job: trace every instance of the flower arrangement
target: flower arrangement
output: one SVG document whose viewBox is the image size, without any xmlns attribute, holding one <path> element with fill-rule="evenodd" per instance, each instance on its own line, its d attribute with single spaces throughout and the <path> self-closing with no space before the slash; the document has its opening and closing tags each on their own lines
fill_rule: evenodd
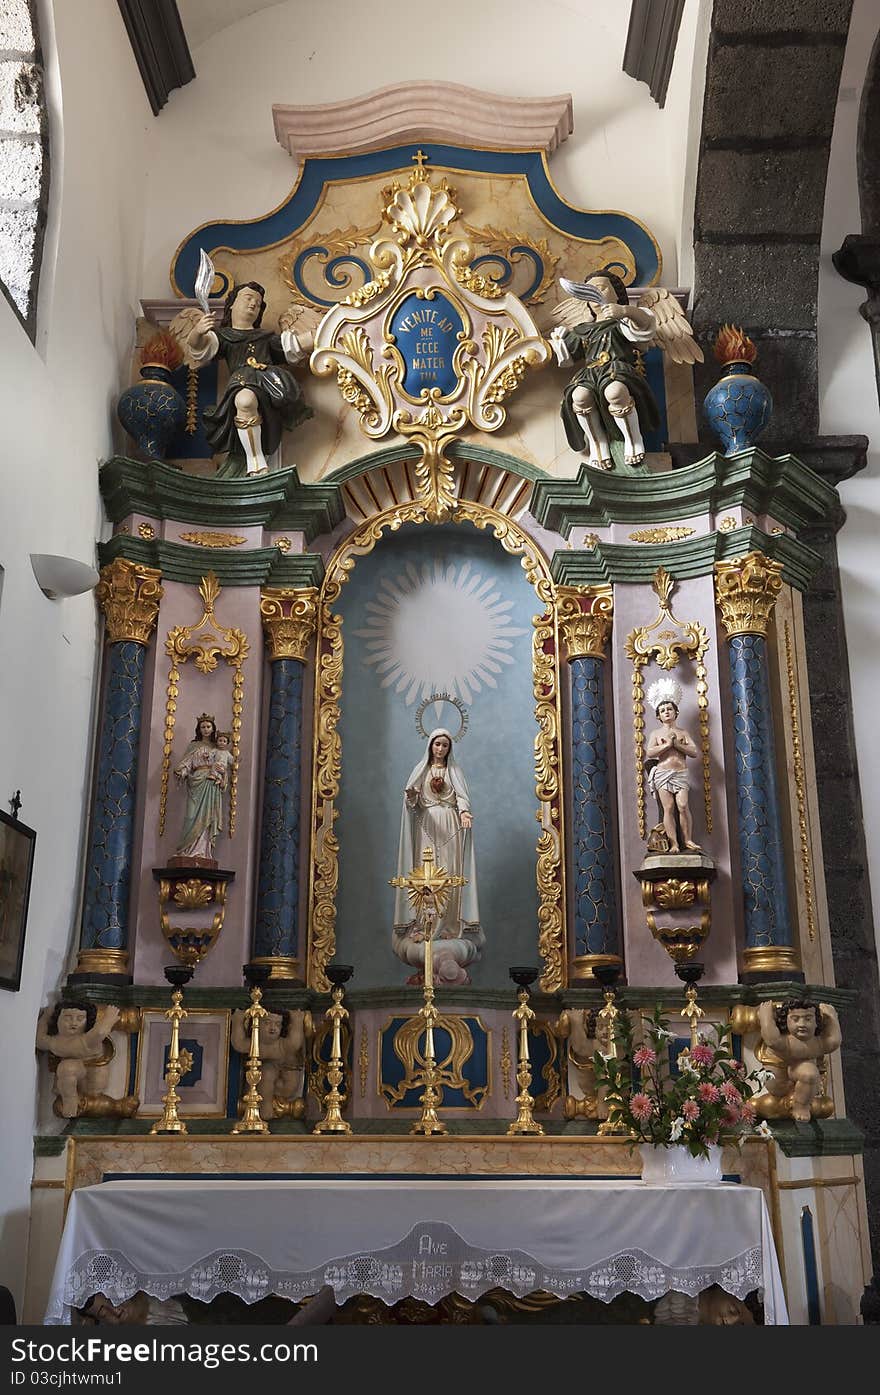
<svg viewBox="0 0 880 1395">
<path fill-rule="evenodd" d="M 183 363 L 183 354 L 177 338 L 170 331 L 159 329 L 139 350 L 139 362 L 142 367 L 151 366 L 162 367 L 172 372 Z"/>
<path fill-rule="evenodd" d="M 708 1037 L 701 1035 L 696 1045 L 678 1055 L 675 1072 L 671 1068 L 667 1046 L 673 1036 L 658 1006 L 650 1017 L 643 1016 L 643 1043 L 634 1050 L 632 1023 L 627 1013 L 619 1013 L 615 1025 L 616 1056 L 597 1052 L 594 1058 L 596 1084 L 605 1087 L 610 1119 L 626 1127 L 636 1140 L 657 1146 L 683 1145 L 693 1156 L 709 1157 L 709 1146 L 716 1144 L 722 1131 L 767 1133 L 766 1123 L 755 1128 L 756 1112 L 750 1097 L 762 1086 L 763 1071 L 750 1073 L 732 1054 L 729 1026 L 711 1026 Z"/>
</svg>

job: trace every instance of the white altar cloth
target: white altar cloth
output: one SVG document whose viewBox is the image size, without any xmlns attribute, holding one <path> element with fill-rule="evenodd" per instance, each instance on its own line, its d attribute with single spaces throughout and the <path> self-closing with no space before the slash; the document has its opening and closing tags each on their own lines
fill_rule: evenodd
<svg viewBox="0 0 880 1395">
<path fill-rule="evenodd" d="M 354 1294 L 369 1294 L 391 1304 L 409 1295 L 433 1304 L 454 1291 L 472 1301 L 496 1286 L 520 1296 L 542 1289 L 562 1297 L 582 1291 L 607 1302 L 626 1290 L 652 1301 L 671 1289 L 693 1295 L 715 1282 L 738 1298 L 763 1288 L 766 1323 L 787 1323 L 786 1307 L 765 1201 L 760 1189 L 739 1185 L 654 1187 L 637 1180 L 453 1179 L 133 1180 L 111 1181 L 79 1189 L 72 1193 L 45 1320 L 47 1324 L 70 1323 L 72 1310 L 100 1291 L 116 1304 L 140 1290 L 162 1299 L 184 1292 L 204 1301 L 228 1291 L 251 1303 L 271 1293 L 299 1302 L 329 1282 L 340 1304 Z"/>
</svg>

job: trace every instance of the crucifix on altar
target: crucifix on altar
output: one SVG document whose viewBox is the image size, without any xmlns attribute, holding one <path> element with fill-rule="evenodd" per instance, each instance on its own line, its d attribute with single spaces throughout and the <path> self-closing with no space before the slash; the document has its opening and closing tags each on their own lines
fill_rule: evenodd
<svg viewBox="0 0 880 1395">
<path fill-rule="evenodd" d="M 447 1133 L 446 1125 L 439 1120 L 435 1109 L 441 1098 L 435 1082 L 436 1067 L 434 1051 L 433 1030 L 439 1015 L 434 1005 L 433 940 L 436 927 L 441 919 L 451 890 L 467 883 L 467 878 L 448 874 L 446 869 L 435 864 L 433 847 L 423 848 L 421 865 L 412 869 L 409 875 L 390 879 L 390 885 L 405 890 L 413 909 L 417 931 L 421 932 L 425 949 L 424 958 L 424 1004 L 421 1011 L 425 1031 L 424 1070 L 425 1089 L 420 1099 L 423 1114 L 412 1126 L 411 1133 L 429 1135 Z"/>
</svg>

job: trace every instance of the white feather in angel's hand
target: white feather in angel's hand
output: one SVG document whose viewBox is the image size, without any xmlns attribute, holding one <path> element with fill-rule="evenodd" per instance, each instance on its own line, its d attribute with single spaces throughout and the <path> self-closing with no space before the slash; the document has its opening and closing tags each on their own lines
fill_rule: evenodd
<svg viewBox="0 0 880 1395">
<path fill-rule="evenodd" d="M 693 337 L 692 329 L 676 297 L 667 288 L 657 287 L 644 292 L 639 303 L 641 308 L 652 312 L 656 322 L 655 342 L 674 363 L 691 365 L 705 360 L 703 353 Z"/>
</svg>

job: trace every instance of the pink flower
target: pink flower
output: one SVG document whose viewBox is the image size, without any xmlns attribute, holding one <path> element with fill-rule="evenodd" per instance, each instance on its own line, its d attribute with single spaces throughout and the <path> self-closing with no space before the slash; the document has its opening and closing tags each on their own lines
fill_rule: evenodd
<svg viewBox="0 0 880 1395">
<path fill-rule="evenodd" d="M 648 1120 L 654 1112 L 654 1106 L 651 1100 L 643 1093 L 637 1093 L 632 1096 L 630 1103 L 631 1112 L 634 1118 L 640 1122 L 644 1122 Z"/>
<path fill-rule="evenodd" d="M 721 1088 L 721 1093 L 728 1105 L 732 1107 L 737 1106 L 742 1103 L 742 1096 L 734 1084 L 730 1081 L 725 1081 Z"/>
<path fill-rule="evenodd" d="M 733 1068 L 738 1075 L 743 1076 L 746 1074 L 746 1069 L 745 1064 L 741 1061 L 737 1060 L 733 1062 Z"/>
<path fill-rule="evenodd" d="M 720 1091 L 714 1084 L 707 1082 L 703 1082 L 698 1087 L 698 1094 L 701 1100 L 706 1103 L 716 1103 L 720 1097 Z"/>
<path fill-rule="evenodd" d="M 733 1106 L 724 1111 L 722 1118 L 722 1122 L 724 1126 L 730 1127 L 740 1122 L 740 1110 Z"/>
<path fill-rule="evenodd" d="M 698 1118 L 700 1114 L 700 1109 L 698 1104 L 693 1099 L 688 1099 L 684 1101 L 681 1109 L 681 1113 L 684 1119 L 688 1122 L 692 1122 Z"/>
<path fill-rule="evenodd" d="M 648 1046 L 642 1046 L 634 1053 L 633 1060 L 635 1066 L 640 1067 L 655 1064 L 657 1059 L 656 1052 Z"/>
<path fill-rule="evenodd" d="M 744 1102 L 741 1107 L 741 1118 L 744 1123 L 750 1124 L 754 1123 L 756 1116 L 756 1108 L 749 1102 Z"/>
<path fill-rule="evenodd" d="M 713 1066 L 715 1057 L 713 1050 L 707 1045 L 701 1043 L 691 1048 L 690 1055 L 692 1062 L 697 1065 L 708 1066 Z"/>
</svg>

